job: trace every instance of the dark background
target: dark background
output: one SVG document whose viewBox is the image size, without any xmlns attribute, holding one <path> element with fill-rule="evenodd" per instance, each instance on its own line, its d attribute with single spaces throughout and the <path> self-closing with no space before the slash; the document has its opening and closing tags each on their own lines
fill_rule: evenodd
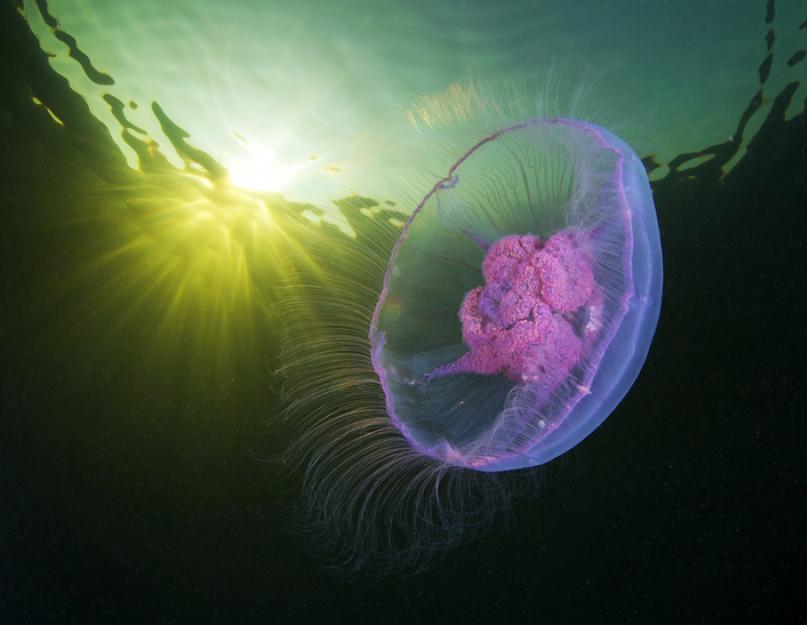
<svg viewBox="0 0 807 625">
<path fill-rule="evenodd" d="M 228 436 L 220 436 L 216 415 L 233 407 L 229 399 L 199 402 L 150 377 L 138 347 L 150 329 L 126 324 L 110 345 L 102 326 L 77 327 L 64 306 L 42 309 L 82 253 L 93 226 L 53 220 L 59 205 L 87 195 L 85 189 L 112 186 L 123 163 L 77 96 L 51 71 L 12 3 L 2 2 L 0 77 L 0 377 L 0 623 L 293 623 L 324 622 L 415 623 L 668 623 L 807 622 L 803 588 L 807 572 L 805 462 L 807 387 L 804 372 L 807 338 L 804 301 L 807 217 L 807 115 L 784 122 L 785 90 L 741 162 L 722 181 L 713 165 L 672 173 L 654 186 L 665 257 L 665 292 L 659 329 L 645 368 L 633 390 L 599 432 L 546 470 L 539 498 L 516 504 L 514 523 L 460 549 L 418 576 L 352 581 L 328 576 L 292 532 L 295 479 L 281 481 L 275 467 L 259 460 L 274 444 L 262 435 L 265 416 L 278 408 L 272 385 L 264 381 L 274 366 L 272 328 L 264 328 L 267 353 L 264 369 L 235 379 L 228 393 L 239 398 L 238 411 L 228 418 Z M 32 92 L 60 99 L 67 130 L 56 129 L 30 101 Z"/>
</svg>

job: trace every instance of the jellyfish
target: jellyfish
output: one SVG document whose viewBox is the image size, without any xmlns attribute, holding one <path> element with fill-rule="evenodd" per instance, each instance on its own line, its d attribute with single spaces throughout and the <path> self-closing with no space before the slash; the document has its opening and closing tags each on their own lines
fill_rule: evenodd
<svg viewBox="0 0 807 625">
<path fill-rule="evenodd" d="M 659 316 L 662 279 L 662 257 L 654 205 L 642 161 L 624 142 L 603 128 L 570 118 L 538 119 L 503 129 L 481 140 L 459 160 L 413 212 L 393 250 L 369 331 L 373 365 L 384 391 L 388 416 L 414 449 L 441 462 L 492 473 L 544 464 L 575 446 L 605 420 L 633 384 L 646 357 Z"/>
<path fill-rule="evenodd" d="M 289 456 L 303 467 L 305 527 L 335 571 L 381 573 L 422 568 L 460 543 L 488 531 L 537 469 L 580 443 L 604 421 L 630 389 L 645 361 L 659 316 L 662 284 L 662 255 L 655 209 L 644 165 L 631 148 L 608 130 L 589 122 L 557 117 L 532 119 L 488 134 L 463 153 L 396 229 L 379 219 L 364 218 L 356 240 L 348 244 L 328 240 L 315 274 L 327 276 L 298 297 L 288 312 L 282 359 L 290 364 L 284 394 L 290 399 L 284 420 L 293 435 Z"/>
</svg>

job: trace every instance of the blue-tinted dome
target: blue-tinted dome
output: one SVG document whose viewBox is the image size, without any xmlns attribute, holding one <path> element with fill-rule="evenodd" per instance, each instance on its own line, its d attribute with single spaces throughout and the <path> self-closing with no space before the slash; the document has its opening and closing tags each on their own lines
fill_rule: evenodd
<svg viewBox="0 0 807 625">
<path fill-rule="evenodd" d="M 568 118 L 537 119 L 502 130 L 482 139 L 453 166 L 448 176 L 431 190 L 408 221 L 392 253 L 370 331 L 373 364 L 384 389 L 388 414 L 416 451 L 446 462 L 488 472 L 542 465 L 577 444 L 608 416 L 635 380 L 647 354 L 659 316 L 662 282 L 662 258 L 655 210 L 645 171 L 640 159 L 623 141 L 601 127 Z"/>
</svg>

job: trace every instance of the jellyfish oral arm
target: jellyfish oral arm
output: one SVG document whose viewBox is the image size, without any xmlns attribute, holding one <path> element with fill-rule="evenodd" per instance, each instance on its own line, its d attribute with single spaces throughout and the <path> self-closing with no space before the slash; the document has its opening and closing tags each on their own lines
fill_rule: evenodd
<svg viewBox="0 0 807 625">
<path fill-rule="evenodd" d="M 503 374 L 516 383 L 537 383 L 549 391 L 563 380 L 580 357 L 582 343 L 569 319 L 589 302 L 596 289 L 590 263 L 582 249 L 583 235 L 569 231 L 555 233 L 546 242 L 534 235 L 514 235 L 503 237 L 490 246 L 483 261 L 482 272 L 486 285 L 467 292 L 459 313 L 464 342 L 470 351 L 452 363 L 443 365 L 426 374 L 426 380 L 465 372 L 486 375 Z M 595 324 L 596 314 L 588 314 L 588 324 Z"/>
</svg>

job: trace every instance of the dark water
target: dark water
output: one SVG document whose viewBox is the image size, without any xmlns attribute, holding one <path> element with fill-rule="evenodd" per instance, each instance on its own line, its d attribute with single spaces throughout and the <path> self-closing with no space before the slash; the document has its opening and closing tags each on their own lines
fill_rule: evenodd
<svg viewBox="0 0 807 625">
<path fill-rule="evenodd" d="M 753 136 L 696 146 L 716 158 L 688 171 L 678 166 L 698 155 L 684 155 L 653 183 L 665 256 L 665 291 L 659 330 L 645 368 L 633 390 L 599 432 L 546 470 L 539 498 L 516 503 L 514 521 L 463 547 L 419 575 L 348 581 L 328 575 L 295 533 L 293 509 L 301 476 L 284 477 L 270 459 L 281 444 L 267 423 L 278 410 L 278 281 L 287 255 L 254 233 L 254 212 L 231 224 L 227 236 L 185 225 L 187 204 L 211 201 L 195 184 L 176 179 L 176 167 L 132 133 L 141 171 L 129 168 L 109 132 L 50 64 L 12 1 L 1 3 L 0 176 L 2 278 L 0 282 L 0 511 L 0 623 L 267 623 L 356 622 L 670 623 L 807 622 L 801 587 L 807 570 L 805 457 L 807 392 L 802 372 L 807 345 L 803 300 L 807 193 L 807 117 L 802 106 L 786 121 L 797 82 L 763 95 L 771 104 Z M 316 228 L 301 214 L 316 207 L 214 189 L 216 202 L 239 207 L 270 201 L 277 229 L 321 246 L 341 236 L 335 227 Z M 767 81 L 765 33 L 799 32 L 799 49 L 772 49 L 772 66 L 803 68 L 806 25 L 778 23 L 773 2 L 759 3 L 759 68 L 748 68 L 758 84 Z M 211 181 L 223 176 L 214 157 L 203 152 L 158 105 L 151 108 L 174 149 Z M 359 238 L 372 230 L 356 198 L 339 204 Z M 194 251 L 199 238 L 229 251 L 226 262 Z M 751 89 L 738 130 L 763 101 Z M 724 177 L 719 166 L 733 158 L 739 144 L 748 150 Z M 47 104 L 61 125 L 32 96 Z"/>
</svg>

